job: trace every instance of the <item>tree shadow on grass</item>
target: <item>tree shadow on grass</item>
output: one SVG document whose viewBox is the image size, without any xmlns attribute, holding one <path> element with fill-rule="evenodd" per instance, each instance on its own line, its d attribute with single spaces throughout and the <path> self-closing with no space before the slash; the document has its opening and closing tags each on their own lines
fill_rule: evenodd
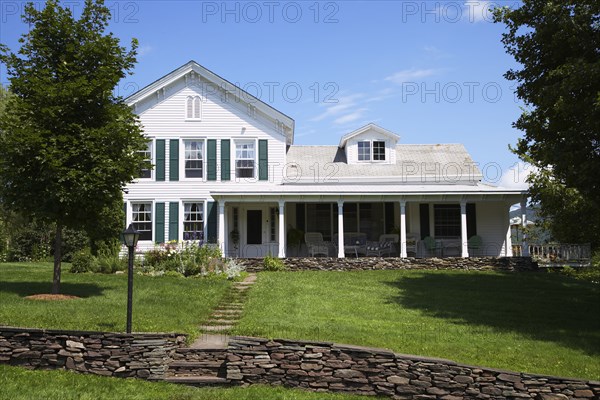
<svg viewBox="0 0 600 400">
<path fill-rule="evenodd" d="M 0 282 L 0 292 L 10 293 L 14 293 L 22 297 L 38 294 L 44 294 L 51 293 L 52 283 L 44 282 L 28 282 L 13 281 L 9 282 Z M 77 296 L 78 297 L 85 298 L 97 296 L 101 296 L 103 293 L 103 288 L 95 284 L 87 283 L 74 283 L 62 282 L 60 288 L 60 294 Z"/>
<path fill-rule="evenodd" d="M 475 326 L 487 326 L 498 331 L 522 334 L 533 339 L 556 342 L 568 347 L 585 351 L 589 355 L 600 355 L 600 287 L 585 282 L 577 281 L 558 275 L 535 273 L 517 273 L 495 274 L 469 273 L 453 274 L 429 273 L 403 277 L 388 284 L 399 289 L 401 293 L 394 297 L 393 301 L 405 308 L 418 310 L 428 316 L 452 320 L 460 324 L 471 324 Z"/>
</svg>

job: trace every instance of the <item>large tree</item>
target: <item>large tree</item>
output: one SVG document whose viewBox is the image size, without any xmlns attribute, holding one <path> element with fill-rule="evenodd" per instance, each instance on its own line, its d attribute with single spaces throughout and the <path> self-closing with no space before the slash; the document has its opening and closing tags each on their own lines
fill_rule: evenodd
<svg viewBox="0 0 600 400">
<path fill-rule="evenodd" d="M 3 47 L 0 59 L 6 66 L 10 80 L 11 97 L 0 120 L 0 197 L 5 206 L 20 213 L 52 223 L 56 226 L 52 293 L 58 293 L 60 289 L 60 277 L 62 232 L 65 227 L 85 229 L 93 235 L 106 234 L 104 227 L 116 227 L 123 212 L 115 212 L 122 207 L 122 191 L 125 185 L 133 180 L 146 165 L 140 152 L 146 145 L 137 117 L 121 99 L 113 94 L 113 90 L 119 81 L 131 72 L 136 60 L 137 40 L 133 40 L 128 51 L 112 33 L 106 33 L 110 16 L 109 10 L 101 0 L 86 0 L 81 15 L 77 18 L 56 0 L 48 0 L 42 10 L 37 10 L 32 2 L 25 7 L 23 19 L 30 27 L 29 32 L 22 36 L 20 50 L 15 54 Z"/>
<path fill-rule="evenodd" d="M 508 31 L 502 35 L 502 41 L 507 51 L 520 64 L 520 68 L 510 70 L 504 75 L 507 79 L 517 83 L 517 96 L 525 103 L 524 112 L 513 125 L 525 133 L 513 150 L 522 159 L 539 168 L 530 178 L 532 199 L 540 203 L 542 215 L 552 220 L 551 226 L 558 227 L 554 234 L 562 240 L 583 240 L 576 232 L 581 220 L 565 219 L 565 212 L 576 204 L 582 207 L 579 212 L 587 214 L 585 220 L 588 224 L 596 224 L 589 232 L 597 237 L 588 239 L 598 244 L 600 205 L 600 2 L 596 0 L 524 0 L 518 8 L 499 8 L 495 10 L 495 21 L 505 23 Z M 564 229 L 566 224 L 573 224 L 568 229 Z M 568 208 L 563 204 L 569 200 Z"/>
</svg>

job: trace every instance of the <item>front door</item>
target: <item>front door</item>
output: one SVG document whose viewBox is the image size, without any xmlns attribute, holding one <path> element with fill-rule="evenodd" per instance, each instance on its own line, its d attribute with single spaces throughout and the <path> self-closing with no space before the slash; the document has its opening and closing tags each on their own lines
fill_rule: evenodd
<svg viewBox="0 0 600 400">
<path fill-rule="evenodd" d="M 247 225 L 246 223 L 247 229 L 246 236 L 248 245 L 262 245 L 262 210 L 247 210 Z"/>
</svg>

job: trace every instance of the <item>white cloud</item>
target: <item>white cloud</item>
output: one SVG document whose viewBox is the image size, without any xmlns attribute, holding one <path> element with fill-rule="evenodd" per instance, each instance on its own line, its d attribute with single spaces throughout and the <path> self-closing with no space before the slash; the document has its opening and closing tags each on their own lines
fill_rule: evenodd
<svg viewBox="0 0 600 400">
<path fill-rule="evenodd" d="M 355 121 L 361 118 L 366 110 L 368 109 L 365 108 L 361 108 L 349 114 L 347 114 L 335 119 L 333 122 L 338 125 L 347 123 Z"/>
<path fill-rule="evenodd" d="M 401 70 L 385 78 L 386 81 L 391 81 L 391 82 L 399 84 L 425 78 L 436 74 L 438 70 L 432 69 L 416 69 L 411 69 Z"/>
<path fill-rule="evenodd" d="M 153 51 L 153 50 L 152 46 L 148 45 L 145 45 L 138 48 L 138 56 L 141 57 L 142 57 Z"/>
<path fill-rule="evenodd" d="M 357 106 L 357 103 L 360 98 L 364 96 L 362 93 L 352 94 L 353 95 L 342 96 L 339 98 L 337 103 L 321 103 L 327 108 L 324 112 L 311 119 L 311 121 L 321 121 L 327 118 L 337 116 Z"/>
<path fill-rule="evenodd" d="M 526 181 L 528 176 L 533 172 L 537 170 L 534 166 L 527 164 L 523 162 L 519 162 L 504 172 L 498 185 L 504 188 L 515 189 L 528 189 L 529 185 Z"/>
<path fill-rule="evenodd" d="M 469 22 L 480 22 L 484 21 L 491 22 L 493 21 L 493 15 L 490 9 L 492 6 L 491 1 L 477 0 L 467 0 L 464 4 L 466 11 L 464 14 L 464 18 Z"/>
</svg>

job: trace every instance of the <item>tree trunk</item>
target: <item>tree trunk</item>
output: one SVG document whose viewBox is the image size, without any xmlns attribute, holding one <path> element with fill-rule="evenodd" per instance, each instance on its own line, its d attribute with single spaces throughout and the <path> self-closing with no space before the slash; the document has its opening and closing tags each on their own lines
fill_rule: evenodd
<svg viewBox="0 0 600 400">
<path fill-rule="evenodd" d="M 61 260 L 62 238 L 62 225 L 57 221 L 56 227 L 56 231 L 54 247 L 54 269 L 52 290 L 52 294 L 59 294 L 60 290 L 61 270 Z"/>
</svg>

